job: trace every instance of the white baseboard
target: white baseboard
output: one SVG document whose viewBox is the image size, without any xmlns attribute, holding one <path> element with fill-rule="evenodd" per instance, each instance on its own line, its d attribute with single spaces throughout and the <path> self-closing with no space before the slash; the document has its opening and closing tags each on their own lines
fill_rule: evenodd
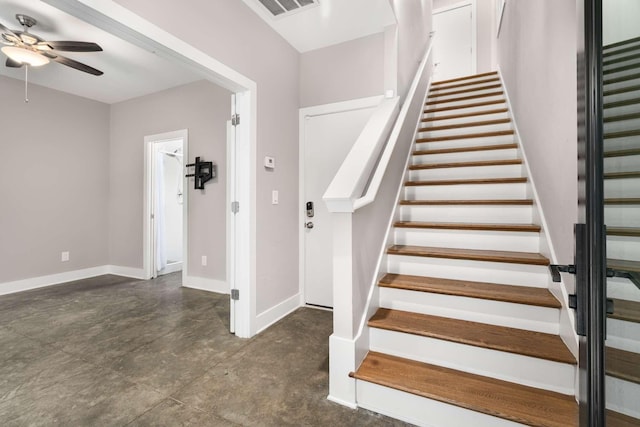
<svg viewBox="0 0 640 427">
<path fill-rule="evenodd" d="M 4 295 L 36 289 L 94 277 L 110 274 L 139 279 L 144 279 L 144 271 L 141 269 L 109 265 L 103 265 L 89 268 L 48 275 L 29 278 L 8 282 L 0 283 L 0 295 Z"/>
<path fill-rule="evenodd" d="M 205 278 L 193 276 L 186 276 L 183 282 L 183 286 L 189 288 L 224 294 L 230 294 L 229 285 L 226 281 Z"/>
<path fill-rule="evenodd" d="M 301 295 L 298 293 L 287 299 L 275 306 L 260 314 L 256 317 L 257 333 L 259 333 L 286 316 L 298 308 L 302 306 Z"/>
</svg>

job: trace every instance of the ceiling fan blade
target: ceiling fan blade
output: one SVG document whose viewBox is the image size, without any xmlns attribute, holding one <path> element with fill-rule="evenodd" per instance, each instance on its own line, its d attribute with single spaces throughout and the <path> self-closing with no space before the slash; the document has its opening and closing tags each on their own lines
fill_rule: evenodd
<svg viewBox="0 0 640 427">
<path fill-rule="evenodd" d="M 41 43 L 50 47 L 55 50 L 61 51 L 78 52 L 91 52 L 102 51 L 102 48 L 98 44 L 91 42 L 65 41 L 46 41 Z"/>
<path fill-rule="evenodd" d="M 19 68 L 23 66 L 23 64 L 10 58 L 7 58 L 6 63 L 5 62 L 6 67 L 17 68 Z"/>
<path fill-rule="evenodd" d="M 99 76 L 103 74 L 103 72 L 87 65 L 71 59 L 63 56 L 57 55 L 46 55 L 46 56 L 59 63 L 81 71 L 94 75 Z"/>
<path fill-rule="evenodd" d="M 0 24 L 0 32 L 9 34 L 17 39 L 19 39 L 19 38 L 13 31 L 6 27 L 1 23 Z"/>
</svg>

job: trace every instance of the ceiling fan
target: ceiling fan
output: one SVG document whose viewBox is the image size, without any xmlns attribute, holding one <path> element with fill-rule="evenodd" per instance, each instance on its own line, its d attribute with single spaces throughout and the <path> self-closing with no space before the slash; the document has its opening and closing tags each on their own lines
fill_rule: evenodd
<svg viewBox="0 0 640 427">
<path fill-rule="evenodd" d="M 77 52 L 92 52 L 103 51 L 98 44 L 90 42 L 68 41 L 46 41 L 28 31 L 38 22 L 34 18 L 21 14 L 17 14 L 16 18 L 24 30 L 11 30 L 0 23 L 0 42 L 5 44 L 0 50 L 7 56 L 6 67 L 20 68 L 24 65 L 39 66 L 47 64 L 51 60 L 75 69 L 97 76 L 102 75 L 103 72 L 87 65 L 58 54 L 58 51 Z"/>
</svg>

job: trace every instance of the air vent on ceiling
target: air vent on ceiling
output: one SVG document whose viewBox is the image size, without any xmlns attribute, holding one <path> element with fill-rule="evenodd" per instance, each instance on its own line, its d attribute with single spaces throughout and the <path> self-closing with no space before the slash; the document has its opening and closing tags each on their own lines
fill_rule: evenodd
<svg viewBox="0 0 640 427">
<path fill-rule="evenodd" d="M 258 0 L 273 16 L 278 18 L 318 5 L 318 0 Z"/>
</svg>

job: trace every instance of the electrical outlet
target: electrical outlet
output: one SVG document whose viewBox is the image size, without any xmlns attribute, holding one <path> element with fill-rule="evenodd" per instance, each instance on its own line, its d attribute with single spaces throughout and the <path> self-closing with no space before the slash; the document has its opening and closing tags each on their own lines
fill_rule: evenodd
<svg viewBox="0 0 640 427">
<path fill-rule="evenodd" d="M 207 266 L 207 256 L 203 255 L 201 258 L 201 262 L 202 266 Z"/>
<path fill-rule="evenodd" d="M 61 253 L 61 262 L 68 262 L 70 258 L 70 253 L 68 251 L 64 251 L 62 252 Z"/>
</svg>

